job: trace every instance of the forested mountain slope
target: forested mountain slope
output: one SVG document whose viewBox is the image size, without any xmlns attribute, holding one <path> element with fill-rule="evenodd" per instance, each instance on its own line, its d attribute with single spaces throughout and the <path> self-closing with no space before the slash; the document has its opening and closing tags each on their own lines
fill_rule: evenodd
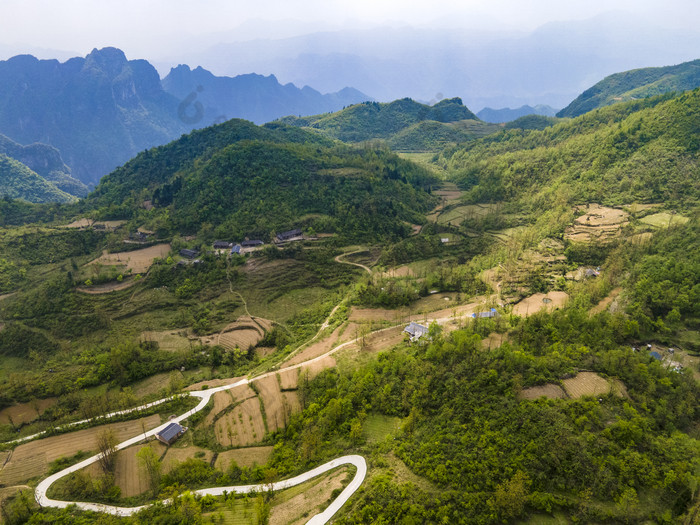
<svg viewBox="0 0 700 525">
<path fill-rule="evenodd" d="M 387 152 L 351 149 L 345 146 L 332 144 L 328 139 L 296 128 L 275 124 L 259 127 L 245 121 L 232 120 L 223 124 L 195 132 L 165 146 L 146 151 L 102 180 L 95 192 L 87 198 L 85 205 L 104 217 L 139 219 L 165 231 L 195 232 L 205 223 L 215 226 L 220 235 L 268 235 L 272 232 L 291 228 L 303 218 L 318 231 L 340 232 L 353 236 L 404 236 L 410 230 L 408 223 L 421 221 L 433 201 L 427 191 L 434 180 L 428 172 Z M 148 212 L 140 207 L 144 201 L 151 201 L 155 209 Z"/>
<path fill-rule="evenodd" d="M 64 163 L 59 151 L 51 145 L 36 143 L 24 146 L 13 141 L 4 135 L 0 135 L 0 152 L 22 163 L 45 179 L 52 182 L 62 191 L 78 197 L 84 197 L 88 192 L 87 186 L 78 180 L 72 177 L 70 168 Z"/>
<path fill-rule="evenodd" d="M 445 99 L 432 106 L 426 105 L 407 98 L 387 103 L 367 102 L 349 107 L 335 113 L 301 118 L 287 117 L 280 120 L 286 124 L 316 129 L 329 136 L 347 142 L 358 142 L 378 138 L 386 139 L 410 126 L 423 121 L 435 121 L 443 123 L 478 119 L 462 102 L 460 98 Z"/>
<path fill-rule="evenodd" d="M 607 77 L 584 92 L 556 115 L 560 117 L 575 117 L 597 108 L 621 102 L 662 94 L 668 92 L 678 92 L 690 90 L 700 87 L 700 59 L 672 66 L 644 68 L 617 73 Z"/>
<path fill-rule="evenodd" d="M 443 152 L 438 161 L 441 166 L 454 172 L 457 182 L 470 191 L 474 199 L 488 201 L 523 199 L 530 208 L 545 209 L 553 196 L 572 203 L 595 202 L 606 204 L 621 204 L 627 202 L 665 202 L 672 206 L 689 206 L 697 203 L 700 196 L 699 178 L 700 166 L 700 89 L 676 97 L 664 96 L 621 104 L 598 110 L 542 130 L 510 130 Z"/>
<path fill-rule="evenodd" d="M 48 181 L 18 161 L 0 153 L 0 196 L 12 199 L 21 199 L 32 203 L 45 202 L 74 202 L 75 197 L 60 190 L 52 182 Z"/>
</svg>

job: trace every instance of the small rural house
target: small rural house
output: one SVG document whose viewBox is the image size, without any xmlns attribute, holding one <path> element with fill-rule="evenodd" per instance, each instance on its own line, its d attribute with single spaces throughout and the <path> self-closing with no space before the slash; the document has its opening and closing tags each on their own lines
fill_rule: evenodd
<svg viewBox="0 0 700 525">
<path fill-rule="evenodd" d="M 480 312 L 471 314 L 471 317 L 476 319 L 477 318 L 493 318 L 499 315 L 495 308 L 492 308 L 488 311 Z"/>
<path fill-rule="evenodd" d="M 218 240 L 220 241 L 215 241 L 213 244 L 213 248 L 216 249 L 228 249 L 232 247 L 232 243 L 226 242 L 227 241 L 222 241 Z"/>
<path fill-rule="evenodd" d="M 404 329 L 404 333 L 407 333 L 411 342 L 416 341 L 428 333 L 429 329 L 424 326 L 414 322 L 412 322 Z"/>
<path fill-rule="evenodd" d="M 264 245 L 264 242 L 261 240 L 245 240 L 240 243 L 240 244 L 243 248 L 247 248 L 256 247 Z"/>
<path fill-rule="evenodd" d="M 181 249 L 179 252 L 180 255 L 189 259 L 193 259 L 199 255 L 199 253 L 197 250 L 187 249 Z"/>
<path fill-rule="evenodd" d="M 286 242 L 294 240 L 300 240 L 303 236 L 301 229 L 294 229 L 289 231 L 288 231 L 277 234 L 276 238 L 278 242 Z"/>
<path fill-rule="evenodd" d="M 168 425 L 162 430 L 156 434 L 156 438 L 163 443 L 167 445 L 170 445 L 176 441 L 187 429 L 183 427 L 177 423 L 173 422 Z"/>
<path fill-rule="evenodd" d="M 232 247 L 230 254 L 232 255 L 237 254 L 235 255 L 240 255 L 241 253 L 242 247 L 240 244 L 236 244 L 236 245 Z"/>
</svg>

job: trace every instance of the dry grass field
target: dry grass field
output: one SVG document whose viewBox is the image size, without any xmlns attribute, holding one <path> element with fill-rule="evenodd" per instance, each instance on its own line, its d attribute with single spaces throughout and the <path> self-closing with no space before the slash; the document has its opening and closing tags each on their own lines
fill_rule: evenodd
<svg viewBox="0 0 700 525">
<path fill-rule="evenodd" d="M 110 253 L 104 252 L 101 256 L 87 265 L 98 263 L 105 265 L 122 265 L 129 269 L 135 274 L 145 273 L 151 266 L 155 258 L 163 258 L 167 256 L 171 249 L 170 244 L 160 244 L 141 249 L 127 252 Z"/>
<path fill-rule="evenodd" d="M 195 458 L 198 453 L 200 453 L 200 457 L 198 459 L 208 462 L 212 460 L 214 452 L 191 445 L 184 447 L 175 446 L 167 447 L 167 451 L 162 461 L 164 472 L 170 471 L 177 463 L 181 463 L 188 459 Z M 159 443 L 158 443 L 161 448 L 165 446 Z M 201 456 L 201 453 L 205 454 Z"/>
<path fill-rule="evenodd" d="M 264 406 L 268 432 L 273 432 L 285 427 L 291 415 L 291 407 L 288 407 L 285 399 L 280 389 L 278 380 L 276 375 L 272 375 L 259 380 L 255 381 L 255 386 L 259 393 Z"/>
<path fill-rule="evenodd" d="M 252 467 L 255 465 L 265 465 L 273 453 L 274 447 L 270 446 L 262 446 L 260 447 L 250 447 L 235 449 L 223 452 L 218 455 L 216 460 L 215 467 L 224 471 L 228 468 L 233 460 L 238 466 L 245 467 Z"/>
<path fill-rule="evenodd" d="M 317 357 L 326 353 L 338 344 L 340 334 L 342 330 L 342 326 L 335 329 L 333 333 L 326 337 L 313 343 L 294 356 L 285 364 L 292 365 L 304 362 L 310 359 Z"/>
<path fill-rule="evenodd" d="M 547 384 L 523 389 L 520 393 L 519 397 L 522 399 L 535 400 L 541 397 L 545 397 L 555 399 L 562 399 L 567 397 L 566 393 L 559 385 L 551 383 Z"/>
<path fill-rule="evenodd" d="M 524 299 L 512 307 L 512 313 L 519 316 L 526 317 L 542 310 L 553 310 L 562 307 L 567 301 L 569 297 L 566 292 L 558 291 L 553 291 L 546 294 L 538 293 Z"/>
<path fill-rule="evenodd" d="M 286 390 L 296 390 L 298 386 L 300 371 L 299 369 L 293 369 L 289 370 L 283 370 L 279 373 L 277 375 L 279 379 L 280 387 L 283 391 Z"/>
<path fill-rule="evenodd" d="M 607 394 L 611 392 L 611 383 L 606 379 L 593 372 L 581 372 L 573 378 L 567 379 L 562 381 L 565 390 L 570 397 L 576 399 L 585 396 L 597 396 Z"/>
<path fill-rule="evenodd" d="M 56 404 L 57 398 L 48 398 L 46 399 L 41 399 L 31 402 L 19 404 L 5 408 L 0 411 L 0 424 L 9 424 L 20 425 L 29 423 L 35 420 L 48 408 Z"/>
<path fill-rule="evenodd" d="M 120 451 L 116 455 L 114 477 L 115 485 L 120 488 L 122 497 L 129 497 L 136 496 L 144 492 L 149 488 L 145 476 L 142 471 L 138 461 L 137 454 L 144 446 L 152 446 L 160 458 L 166 447 L 158 442 L 153 442 L 149 444 L 136 445 Z M 93 463 L 83 470 L 94 478 L 100 476 L 102 472 L 98 463 Z"/>
<path fill-rule="evenodd" d="M 145 430 L 153 429 L 161 423 L 159 415 L 154 415 L 138 420 L 116 423 L 69 433 L 38 440 L 17 446 L 14 450 L 9 460 L 0 473 L 0 483 L 7 485 L 14 485 L 46 473 L 49 463 L 61 457 L 70 457 L 80 450 L 86 451 L 97 451 L 97 435 L 106 428 L 112 428 L 119 442 L 138 435 Z"/>
<path fill-rule="evenodd" d="M 217 420 L 215 426 L 215 434 L 218 441 L 221 445 L 238 447 L 250 445 L 261 441 L 265 433 L 265 427 L 262 414 L 260 408 L 260 403 L 257 397 L 245 401 Z"/>
<path fill-rule="evenodd" d="M 345 485 L 345 481 L 350 471 L 348 467 L 341 467 L 298 486 L 279 493 L 272 499 L 272 507 L 269 520 L 269 525 L 301 525 L 307 522 L 309 517 L 321 512 L 328 506 L 330 497 L 335 489 L 342 489 Z"/>
</svg>

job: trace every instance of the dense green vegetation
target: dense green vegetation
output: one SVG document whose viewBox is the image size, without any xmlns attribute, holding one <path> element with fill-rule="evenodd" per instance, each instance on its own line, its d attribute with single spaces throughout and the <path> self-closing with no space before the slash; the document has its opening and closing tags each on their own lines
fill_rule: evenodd
<svg viewBox="0 0 700 525">
<path fill-rule="evenodd" d="M 500 129 L 497 125 L 493 125 L 474 120 L 469 120 L 450 123 L 446 123 L 434 121 L 422 121 L 399 131 L 388 140 L 389 147 L 395 151 L 438 151 L 449 145 L 463 142 L 493 133 Z"/>
<path fill-rule="evenodd" d="M 549 209 L 552 202 L 620 204 L 632 202 L 665 202 L 675 207 L 687 207 L 698 203 L 698 156 L 700 129 L 700 89 L 672 98 L 667 96 L 612 106 L 539 131 L 510 130 L 446 151 L 437 162 L 454 173 L 459 185 L 469 190 L 475 202 L 487 202 L 518 199 L 531 210 Z"/>
<path fill-rule="evenodd" d="M 246 236 L 270 240 L 271 234 L 301 226 L 320 232 L 337 233 L 346 238 L 404 237 L 410 232 L 408 224 L 424 222 L 422 216 L 433 204 L 427 191 L 436 180 L 429 172 L 384 151 L 371 149 L 358 150 L 331 143 L 326 139 L 298 129 L 277 124 L 260 128 L 244 121 L 230 121 L 221 125 L 191 134 L 169 145 L 142 153 L 129 163 L 103 179 L 98 188 L 85 202 L 98 216 L 106 218 L 128 218 L 140 221 L 163 235 L 201 231 L 204 224 L 209 225 L 209 236 L 241 239 Z M 139 207 L 143 201 L 152 201 L 156 209 L 147 212 Z"/>
<path fill-rule="evenodd" d="M 289 125 L 316 129 L 328 136 L 347 142 L 359 142 L 380 138 L 387 139 L 409 127 L 423 121 L 434 121 L 444 123 L 466 120 L 478 121 L 477 117 L 463 105 L 461 99 L 457 98 L 443 100 L 432 106 L 422 104 L 406 98 L 389 103 L 366 102 L 354 105 L 335 113 L 305 117 L 285 117 L 279 121 Z M 442 128 L 443 138 L 447 128 Z M 434 124 L 431 128 L 435 132 Z"/>
<path fill-rule="evenodd" d="M 0 153 L 0 195 L 13 199 L 21 199 L 32 203 L 45 202 L 75 202 L 75 197 L 61 190 L 53 183 L 40 176 L 18 161 Z"/>
<path fill-rule="evenodd" d="M 664 67 L 642 68 L 614 74 L 607 77 L 584 92 L 556 115 L 560 117 L 575 117 L 598 108 L 620 102 L 658 95 L 670 92 L 680 92 L 694 89 L 700 87 L 700 60 L 695 60 L 690 62 Z"/>
</svg>

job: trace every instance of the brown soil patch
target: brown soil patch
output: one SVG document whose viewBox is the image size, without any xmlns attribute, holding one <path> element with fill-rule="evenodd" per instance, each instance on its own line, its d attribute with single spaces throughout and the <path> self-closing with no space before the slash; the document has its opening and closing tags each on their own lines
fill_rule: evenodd
<svg viewBox="0 0 700 525">
<path fill-rule="evenodd" d="M 145 273 L 151 266 L 155 258 L 162 258 L 167 256 L 171 249 L 170 244 L 159 244 L 142 249 L 126 252 L 111 253 L 103 252 L 102 256 L 88 264 L 92 264 L 99 263 L 105 265 L 124 265 L 134 273 L 138 274 Z"/>
<path fill-rule="evenodd" d="M 332 368 L 336 366 L 336 360 L 331 356 L 327 356 L 319 360 L 306 364 L 302 365 L 302 374 L 308 374 L 308 379 L 312 379 L 325 369 Z"/>
<path fill-rule="evenodd" d="M 70 457 L 80 450 L 86 451 L 97 451 L 97 435 L 106 428 L 111 428 L 120 442 L 138 435 L 143 432 L 143 426 L 148 431 L 161 423 L 159 415 L 153 415 L 138 420 L 116 423 L 69 433 L 58 436 L 54 436 L 20 445 L 15 448 L 9 461 L 0 474 L 0 483 L 7 485 L 13 485 L 41 475 L 45 474 L 49 463 L 61 457 Z"/>
<path fill-rule="evenodd" d="M 568 379 L 562 381 L 565 390 L 570 397 L 576 399 L 585 396 L 597 396 L 607 394 L 611 392 L 611 383 L 597 374 L 592 372 L 580 372 L 576 377 Z"/>
<path fill-rule="evenodd" d="M 619 287 L 612 290 L 609 295 L 600 301 L 597 305 L 590 309 L 589 314 L 592 316 L 602 312 L 608 308 L 613 301 L 621 292 L 622 288 Z"/>
<path fill-rule="evenodd" d="M 0 424 L 10 424 L 10 419 L 14 425 L 20 425 L 32 422 L 45 412 L 47 408 L 56 404 L 57 398 L 47 398 L 7 407 L 0 411 Z"/>
<path fill-rule="evenodd" d="M 331 350 L 338 342 L 339 335 L 341 331 L 341 327 L 336 328 L 332 334 L 321 340 L 317 341 L 305 348 L 299 353 L 292 357 L 287 364 L 291 365 L 301 363 L 309 360 L 324 354 Z"/>
<path fill-rule="evenodd" d="M 88 294 L 103 294 L 130 288 L 138 282 L 132 278 L 126 278 L 121 282 L 115 281 L 88 287 L 86 286 L 80 286 L 76 287 L 77 291 Z"/>
<path fill-rule="evenodd" d="M 281 392 L 276 374 L 255 381 L 255 386 L 258 391 L 263 403 L 266 417 L 267 429 L 270 433 L 285 427 L 291 415 L 291 407 L 289 407 L 285 397 Z M 291 392 L 288 394 L 296 394 Z"/>
<path fill-rule="evenodd" d="M 382 277 L 396 278 L 407 277 L 416 277 L 415 273 L 409 266 L 401 266 L 386 271 L 381 274 Z"/>
<path fill-rule="evenodd" d="M 294 390 L 298 388 L 299 373 L 300 373 L 299 369 L 292 369 L 290 370 L 283 370 L 278 374 L 279 378 L 280 386 L 282 390 Z"/>
<path fill-rule="evenodd" d="M 256 347 L 255 350 L 256 357 L 263 358 L 275 352 L 275 347 Z"/>
<path fill-rule="evenodd" d="M 261 441 L 265 433 L 265 428 L 258 398 L 257 397 L 246 400 L 231 411 L 216 421 L 215 427 L 215 434 L 218 441 L 221 445 L 226 446 L 240 447 L 253 444 Z"/>
<path fill-rule="evenodd" d="M 205 419 L 204 425 L 207 426 L 211 425 L 218 414 L 226 409 L 233 404 L 252 398 L 256 397 L 255 392 L 251 389 L 249 385 L 243 385 L 230 389 L 215 393 L 213 399 L 214 404 L 212 409 Z"/>
<path fill-rule="evenodd" d="M 566 292 L 557 291 L 553 291 L 546 294 L 538 293 L 524 299 L 513 306 L 512 314 L 526 317 L 542 310 L 546 310 L 551 311 L 564 305 L 567 301 L 569 297 Z"/>
<path fill-rule="evenodd" d="M 264 446 L 260 447 L 250 447 L 231 450 L 220 453 L 217 458 L 215 465 L 216 469 L 227 470 L 233 460 L 238 466 L 245 467 L 252 467 L 255 465 L 263 465 L 267 463 L 272 454 L 274 447 L 270 446 Z"/>
<path fill-rule="evenodd" d="M 566 393 L 559 385 L 551 383 L 547 384 L 523 389 L 519 395 L 519 399 L 535 400 L 541 397 L 545 397 L 555 399 L 562 399 L 567 397 Z"/>
<path fill-rule="evenodd" d="M 306 483 L 288 491 L 277 496 L 273 500 L 269 521 L 269 525 L 301 525 L 307 522 L 310 516 L 317 514 L 327 507 L 330 498 L 334 490 L 343 488 L 349 468 L 345 467 L 333 471 L 323 476 L 313 479 Z"/>
<path fill-rule="evenodd" d="M 137 454 L 143 447 L 149 445 L 136 445 L 117 452 L 115 464 L 115 485 L 120 488 L 122 497 L 129 497 L 136 496 L 150 489 L 147 480 L 141 469 L 138 461 Z M 94 463 L 82 470 L 89 475 L 95 478 L 101 475 L 102 471 L 100 470 L 99 463 Z M 165 446 L 157 442 L 152 445 L 160 457 L 165 449 Z"/>
</svg>

